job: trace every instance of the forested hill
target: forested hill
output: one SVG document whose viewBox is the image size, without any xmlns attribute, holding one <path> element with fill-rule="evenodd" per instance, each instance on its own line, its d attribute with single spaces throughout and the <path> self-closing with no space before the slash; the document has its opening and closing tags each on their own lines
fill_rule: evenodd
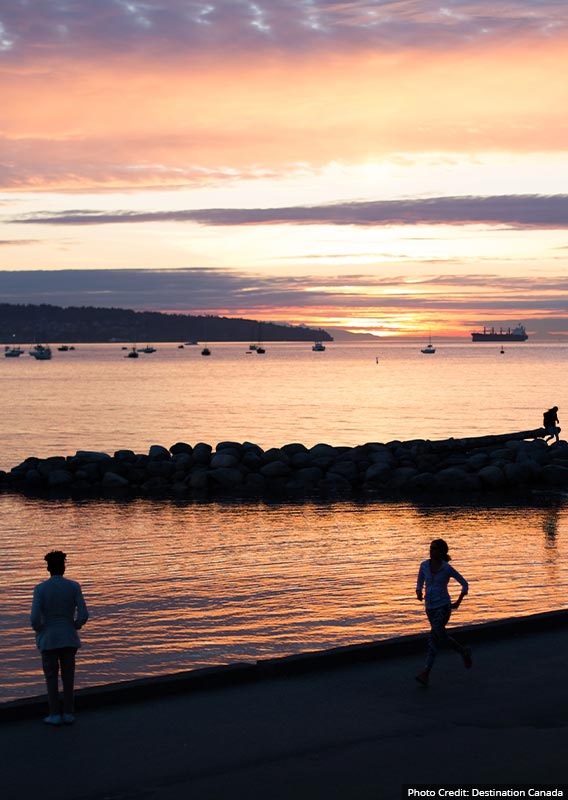
<svg viewBox="0 0 568 800">
<path fill-rule="evenodd" d="M 111 340 L 129 342 L 238 341 L 332 341 L 333 337 L 323 330 L 264 322 L 260 326 L 258 321 L 247 319 L 152 312 L 140 312 L 118 308 L 70 307 L 64 308 L 45 304 L 32 305 L 0 304 L 0 342 L 11 343 L 44 342 L 48 343 L 67 342 L 106 342 Z"/>
</svg>

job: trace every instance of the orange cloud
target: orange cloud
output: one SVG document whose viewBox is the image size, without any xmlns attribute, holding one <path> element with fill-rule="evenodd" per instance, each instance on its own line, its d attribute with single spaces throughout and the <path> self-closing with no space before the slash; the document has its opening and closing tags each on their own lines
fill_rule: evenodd
<svg viewBox="0 0 568 800">
<path fill-rule="evenodd" d="M 568 49 L 566 39 L 524 41 L 482 49 L 477 45 L 444 52 L 417 50 L 398 53 L 363 52 L 293 57 L 258 55 L 224 62 L 201 58 L 147 64 L 141 57 L 128 56 L 101 63 L 61 62 L 14 71 L 5 65 L 1 73 L 3 120 L 0 132 L 5 165 L 0 172 L 0 184 L 8 188 L 61 188 L 180 185 L 208 180 L 208 169 L 218 178 L 259 166 L 281 170 L 301 161 L 316 166 L 336 160 L 350 162 L 379 158 L 394 152 L 448 151 L 469 152 L 495 150 L 528 151 L 564 150 L 567 136 L 565 110 L 568 106 Z"/>
</svg>

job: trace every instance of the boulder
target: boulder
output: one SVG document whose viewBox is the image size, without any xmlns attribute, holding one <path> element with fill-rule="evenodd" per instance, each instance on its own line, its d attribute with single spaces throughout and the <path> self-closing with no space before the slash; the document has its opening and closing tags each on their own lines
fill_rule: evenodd
<svg viewBox="0 0 568 800">
<path fill-rule="evenodd" d="M 241 465 L 245 466 L 252 471 L 258 471 L 264 463 L 262 455 L 258 453 L 252 449 L 246 449 L 241 461 Z"/>
<path fill-rule="evenodd" d="M 47 474 L 47 486 L 52 489 L 57 488 L 63 488 L 68 487 L 72 484 L 74 479 L 73 475 L 70 471 L 62 469 L 54 469 Z"/>
<path fill-rule="evenodd" d="M 230 489 L 241 485 L 244 476 L 239 470 L 229 467 L 222 467 L 210 470 L 208 475 L 210 483 L 216 484 L 224 489 Z"/>
<path fill-rule="evenodd" d="M 308 452 L 307 448 L 304 444 L 298 443 L 290 443 L 282 446 L 281 450 L 287 454 L 291 458 L 298 454 L 304 454 Z"/>
<path fill-rule="evenodd" d="M 484 452 L 478 452 L 468 457 L 466 462 L 467 468 L 473 472 L 477 472 L 481 469 L 489 464 L 490 460 L 489 455 Z"/>
<path fill-rule="evenodd" d="M 238 457 L 243 449 L 243 445 L 239 442 L 227 441 L 222 441 L 217 444 L 215 449 L 217 453 L 227 450 L 234 451 Z"/>
<path fill-rule="evenodd" d="M 265 452 L 263 458 L 263 462 L 267 464 L 273 462 L 282 462 L 286 464 L 290 464 L 290 456 L 283 450 L 279 448 L 271 448 Z"/>
<path fill-rule="evenodd" d="M 390 488 L 397 489 L 402 489 L 407 486 L 412 479 L 420 473 L 414 467 L 399 467 L 392 471 L 389 483 Z"/>
<path fill-rule="evenodd" d="M 542 468 L 542 479 L 548 486 L 563 487 L 568 486 L 568 468 L 560 465 L 552 464 L 551 465 L 547 465 Z"/>
<path fill-rule="evenodd" d="M 148 454 L 150 459 L 158 461 L 169 461 L 171 457 L 170 451 L 166 448 L 160 445 L 152 445 L 149 450 Z"/>
<path fill-rule="evenodd" d="M 267 481 L 261 474 L 252 472 L 245 477 L 245 487 L 248 493 L 254 496 L 261 496 L 267 491 Z"/>
<path fill-rule="evenodd" d="M 161 477 L 165 479 L 169 478 L 176 471 L 176 466 L 173 462 L 157 459 L 149 462 L 147 466 L 147 472 L 150 477 Z"/>
<path fill-rule="evenodd" d="M 25 481 L 26 485 L 36 487 L 40 486 L 43 482 L 42 476 L 38 470 L 33 468 L 28 470 L 25 474 Z"/>
<path fill-rule="evenodd" d="M 109 471 L 104 474 L 101 483 L 102 488 L 107 490 L 122 489 L 127 489 L 130 485 L 129 481 L 124 477 L 111 471 Z"/>
<path fill-rule="evenodd" d="M 189 485 L 191 489 L 198 490 L 202 490 L 207 489 L 208 485 L 208 471 L 203 468 L 199 468 L 192 470 L 188 479 L 186 479 L 186 484 L 189 480 Z"/>
<path fill-rule="evenodd" d="M 319 489 L 328 494 L 337 495 L 350 495 L 352 492 L 352 487 L 350 482 L 339 474 L 328 473 L 319 484 Z"/>
<path fill-rule="evenodd" d="M 119 450 L 115 452 L 113 457 L 115 461 L 134 462 L 136 459 L 136 454 L 132 450 L 124 449 L 123 450 Z"/>
<path fill-rule="evenodd" d="M 260 468 L 259 473 L 265 478 L 269 480 L 282 477 L 290 476 L 291 470 L 288 464 L 282 461 L 271 461 Z"/>
<path fill-rule="evenodd" d="M 506 479 L 504 473 L 499 467 L 493 465 L 489 465 L 479 470 L 478 475 L 482 483 L 482 485 L 490 489 L 497 489 L 503 487 L 506 483 Z"/>
<path fill-rule="evenodd" d="M 229 452 L 229 447 L 225 451 L 217 452 L 212 456 L 210 464 L 212 469 L 223 468 L 233 468 L 239 463 L 239 459 L 233 452 Z"/>
<path fill-rule="evenodd" d="M 307 467 L 298 470 L 294 475 L 294 479 L 301 487 L 310 488 L 318 484 L 323 479 L 324 475 L 323 471 L 316 467 Z"/>
<path fill-rule="evenodd" d="M 439 487 L 445 490 L 450 490 L 463 491 L 468 487 L 471 474 L 459 467 L 453 466 L 441 470 L 436 473 L 436 480 Z"/>
<path fill-rule="evenodd" d="M 74 458 L 81 461 L 90 462 L 90 463 L 104 461 L 110 459 L 109 454 L 103 452 L 95 451 L 91 451 L 77 450 Z"/>
<path fill-rule="evenodd" d="M 212 447 L 208 444 L 200 442 L 194 447 L 193 452 L 193 457 L 194 463 L 202 465 L 209 465 L 212 451 Z"/>
<path fill-rule="evenodd" d="M 298 452 L 292 455 L 290 463 L 295 468 L 300 469 L 308 467 L 312 464 L 312 458 L 308 451 L 301 451 L 303 452 Z"/>
<path fill-rule="evenodd" d="M 313 459 L 324 457 L 335 459 L 338 454 L 337 448 L 336 448 L 324 443 L 318 443 L 309 449 L 309 453 L 310 453 Z"/>
<path fill-rule="evenodd" d="M 392 472 L 391 467 L 382 461 L 379 463 L 373 463 L 366 471 L 364 477 L 366 482 L 370 484 L 384 484 L 389 480 Z"/>
<path fill-rule="evenodd" d="M 359 474 L 355 461 L 344 460 L 342 461 L 337 461 L 330 466 L 327 475 L 337 474 L 351 482 L 359 478 Z"/>
<path fill-rule="evenodd" d="M 168 449 L 173 456 L 183 454 L 191 455 L 193 451 L 193 447 L 191 445 L 184 442 L 177 442 Z"/>
</svg>

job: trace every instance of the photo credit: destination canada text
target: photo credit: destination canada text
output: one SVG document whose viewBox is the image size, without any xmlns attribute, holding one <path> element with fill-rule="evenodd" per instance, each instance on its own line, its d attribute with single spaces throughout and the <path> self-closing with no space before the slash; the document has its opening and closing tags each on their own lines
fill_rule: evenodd
<svg viewBox="0 0 568 800">
<path fill-rule="evenodd" d="M 561 784 L 403 784 L 402 789 L 401 800 L 427 800 L 431 799 L 438 800 L 452 800 L 456 798 L 474 799 L 485 798 L 568 798 L 568 784 Z"/>
</svg>

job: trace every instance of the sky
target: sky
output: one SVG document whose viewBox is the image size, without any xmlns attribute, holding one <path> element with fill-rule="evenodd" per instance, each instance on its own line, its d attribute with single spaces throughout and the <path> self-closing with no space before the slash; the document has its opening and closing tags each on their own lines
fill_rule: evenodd
<svg viewBox="0 0 568 800">
<path fill-rule="evenodd" d="M 534 340 L 568 336 L 568 4 L 563 0 L 386 0 L 382 2 L 315 0 L 147 0 L 0 0 L 0 301 L 105 306 L 256 318 L 393 337 L 424 335 L 465 337 L 484 325 L 524 325 Z"/>
</svg>

